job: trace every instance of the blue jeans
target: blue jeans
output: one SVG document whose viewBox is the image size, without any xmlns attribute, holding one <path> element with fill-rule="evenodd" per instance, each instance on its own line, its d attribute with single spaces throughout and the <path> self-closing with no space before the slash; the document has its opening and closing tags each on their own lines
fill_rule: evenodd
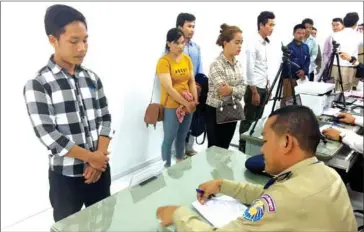
<svg viewBox="0 0 364 232">
<path fill-rule="evenodd" d="M 189 130 L 192 119 L 192 114 L 186 114 L 182 122 L 183 123 L 179 123 L 176 115 L 176 109 L 170 109 L 164 108 L 164 118 L 163 122 L 164 138 L 162 144 L 162 157 L 163 161 L 166 161 L 166 165 L 168 168 L 171 164 L 171 151 L 173 142 L 175 139 L 176 153 L 176 158 L 181 160 L 184 156 L 185 145 L 185 141 L 187 134 Z"/>
</svg>

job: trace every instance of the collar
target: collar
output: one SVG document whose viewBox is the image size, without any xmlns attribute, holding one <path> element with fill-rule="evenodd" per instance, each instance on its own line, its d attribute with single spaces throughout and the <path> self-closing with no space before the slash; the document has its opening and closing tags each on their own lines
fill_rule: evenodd
<svg viewBox="0 0 364 232">
<path fill-rule="evenodd" d="M 227 59 L 223 53 L 222 51 L 220 54 L 221 59 L 222 59 L 225 63 L 230 64 L 232 63 Z M 231 64 L 236 65 L 237 61 L 238 62 L 236 58 L 234 56 L 233 59 L 233 63 Z"/>
<path fill-rule="evenodd" d="M 313 36 L 311 35 L 305 40 L 303 41 L 314 40 Z"/>
<path fill-rule="evenodd" d="M 265 184 L 264 189 L 267 189 L 276 182 L 282 181 L 290 178 L 294 172 L 296 174 L 300 169 L 306 166 L 318 163 L 320 162 L 316 157 L 312 157 L 307 159 L 306 159 L 294 165 L 277 175 L 272 178 Z"/>
<path fill-rule="evenodd" d="M 189 40 L 189 41 L 186 45 L 193 47 L 195 43 L 191 40 Z"/>
<path fill-rule="evenodd" d="M 51 56 L 48 61 L 47 67 L 49 67 L 53 73 L 53 74 L 57 74 L 61 72 L 61 71 L 65 71 L 63 72 L 68 73 L 67 71 L 54 62 L 54 54 L 52 55 Z M 86 69 L 81 65 L 76 65 L 75 69 L 75 73 L 79 72 L 77 71 L 82 71 Z M 78 75 L 73 75 L 76 76 Z"/>
<path fill-rule="evenodd" d="M 288 172 L 293 172 L 295 173 L 303 167 L 307 166 L 311 164 L 317 163 L 319 162 L 317 158 L 315 157 L 310 157 L 312 158 L 308 158 L 304 160 L 303 160 L 287 169 L 280 173 L 278 176 Z"/>
<path fill-rule="evenodd" d="M 259 33 L 260 32 L 257 33 L 258 37 L 258 41 L 263 44 L 269 43 L 268 44 L 270 43 L 270 41 L 267 36 L 264 40 L 262 37 Z"/>
</svg>

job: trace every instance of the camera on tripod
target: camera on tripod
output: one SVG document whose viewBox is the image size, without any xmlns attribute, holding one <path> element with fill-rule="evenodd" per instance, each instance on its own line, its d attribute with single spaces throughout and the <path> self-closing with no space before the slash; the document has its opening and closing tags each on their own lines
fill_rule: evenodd
<svg viewBox="0 0 364 232">
<path fill-rule="evenodd" d="M 289 47 L 283 45 L 283 44 L 282 42 L 281 49 L 283 53 L 283 56 L 287 58 L 291 55 L 291 51 L 287 48 Z"/>
<path fill-rule="evenodd" d="M 338 43 L 334 40 L 332 40 L 333 49 L 335 50 L 340 47 L 340 44 Z"/>
</svg>

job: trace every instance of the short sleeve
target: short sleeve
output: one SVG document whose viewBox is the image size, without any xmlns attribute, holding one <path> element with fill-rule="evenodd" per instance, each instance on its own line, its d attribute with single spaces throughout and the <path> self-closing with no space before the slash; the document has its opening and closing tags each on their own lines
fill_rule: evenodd
<svg viewBox="0 0 364 232">
<path fill-rule="evenodd" d="M 170 67 L 169 63 L 166 59 L 162 58 L 160 59 L 159 60 L 157 64 L 157 71 L 156 69 L 157 74 L 166 73 L 170 73 Z"/>
</svg>

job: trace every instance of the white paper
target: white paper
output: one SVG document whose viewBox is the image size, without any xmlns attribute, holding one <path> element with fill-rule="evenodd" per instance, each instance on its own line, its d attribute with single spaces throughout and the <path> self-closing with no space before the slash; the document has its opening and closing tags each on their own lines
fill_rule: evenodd
<svg viewBox="0 0 364 232">
<path fill-rule="evenodd" d="M 198 201 L 193 202 L 192 204 L 197 211 L 208 221 L 215 227 L 219 228 L 225 226 L 225 225 L 243 215 L 243 213 L 247 207 L 235 199 L 231 197 L 227 196 L 223 196 L 219 197 L 213 198 L 209 200 L 202 206 Z"/>
</svg>

